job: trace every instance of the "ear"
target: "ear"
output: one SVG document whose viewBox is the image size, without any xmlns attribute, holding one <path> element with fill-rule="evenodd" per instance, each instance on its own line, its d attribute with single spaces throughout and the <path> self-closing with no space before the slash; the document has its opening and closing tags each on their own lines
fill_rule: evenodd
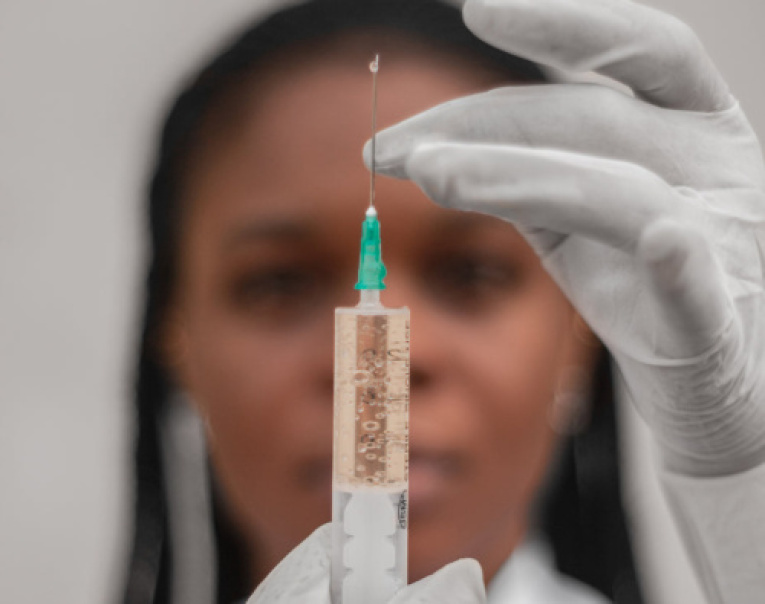
<svg viewBox="0 0 765 604">
<path fill-rule="evenodd" d="M 556 377 L 555 392 L 549 411 L 550 423 L 555 431 L 561 434 L 570 434 L 582 430 L 588 424 L 590 411 L 589 402 L 592 377 L 602 344 L 579 314 L 572 307 L 568 331 L 563 339 L 559 365 Z"/>
<path fill-rule="evenodd" d="M 156 341 L 156 350 L 161 364 L 168 372 L 175 383 L 182 387 L 186 384 L 186 376 L 188 365 L 189 335 L 182 313 L 178 307 L 169 308 L 161 322 Z"/>
</svg>

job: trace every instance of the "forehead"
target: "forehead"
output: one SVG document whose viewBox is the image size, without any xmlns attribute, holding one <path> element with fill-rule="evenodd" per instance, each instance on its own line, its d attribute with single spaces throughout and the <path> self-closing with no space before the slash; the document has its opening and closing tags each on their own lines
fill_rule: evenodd
<svg viewBox="0 0 765 604">
<path fill-rule="evenodd" d="M 328 214 L 336 215 L 354 205 L 362 211 L 368 195 L 369 176 L 361 160 L 361 148 L 371 134 L 372 78 L 367 65 L 377 47 L 381 55 L 378 79 L 378 127 L 385 127 L 441 102 L 499 84 L 503 78 L 495 70 L 418 40 L 372 33 L 368 34 L 349 34 L 317 44 L 299 46 L 279 54 L 240 89 L 234 101 L 227 104 L 230 112 L 209 121 L 201 151 L 192 163 L 186 181 L 186 201 L 196 211 L 221 217 L 225 214 L 283 218 L 298 212 L 305 218 Z M 382 215 L 389 211 L 417 212 L 418 206 L 409 202 L 397 209 L 404 188 L 413 186 L 378 179 Z M 435 207 L 426 202 L 429 212 Z"/>
</svg>

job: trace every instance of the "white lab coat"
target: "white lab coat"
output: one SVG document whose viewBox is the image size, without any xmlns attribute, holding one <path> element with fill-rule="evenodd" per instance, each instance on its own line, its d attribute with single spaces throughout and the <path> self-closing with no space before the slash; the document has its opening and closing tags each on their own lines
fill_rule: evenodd
<svg viewBox="0 0 765 604">
<path fill-rule="evenodd" d="M 694 478 L 661 472 L 661 481 L 691 559 L 707 592 L 708 604 L 765 604 L 765 464 L 738 475 L 717 478 Z M 533 538 L 520 546 L 494 578 L 488 588 L 488 604 L 608 604 L 608 600 L 587 586 L 562 575 L 555 570 L 551 552 L 543 542 Z"/>
<path fill-rule="evenodd" d="M 609 604 L 608 600 L 588 586 L 557 572 L 554 567 L 552 553 L 547 545 L 539 539 L 531 538 L 517 548 L 510 559 L 502 566 L 489 585 L 487 592 L 488 604 Z"/>
</svg>

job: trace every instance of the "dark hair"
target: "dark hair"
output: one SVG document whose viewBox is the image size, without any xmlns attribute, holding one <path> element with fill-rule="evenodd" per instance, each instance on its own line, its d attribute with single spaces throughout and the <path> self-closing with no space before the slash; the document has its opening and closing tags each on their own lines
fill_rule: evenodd
<svg viewBox="0 0 765 604">
<path fill-rule="evenodd" d="M 247 29 L 194 77 L 176 99 L 164 124 L 149 195 L 150 262 L 146 285 L 144 319 L 136 377 L 135 404 L 136 417 L 134 535 L 123 601 L 127 604 L 158 604 L 170 602 L 174 559 L 169 537 L 168 478 L 162 451 L 163 426 L 173 388 L 158 353 L 158 333 L 174 287 L 183 168 L 201 123 L 213 105 L 275 52 L 299 43 L 328 38 L 345 31 L 371 28 L 411 34 L 415 38 L 477 58 L 507 75 L 508 80 L 533 82 L 545 80 L 537 65 L 499 51 L 478 40 L 464 27 L 458 10 L 437 0 L 316 0 L 281 11 Z M 612 396 L 607 357 L 600 363 L 592 422 L 586 432 L 567 443 L 560 475 L 551 489 L 541 524 L 554 548 L 559 569 L 589 584 L 620 603 L 639 604 L 631 551 L 621 507 Z M 215 499 L 216 489 L 212 486 L 218 601 L 225 604 L 246 596 L 249 588 L 243 544 Z M 620 596 L 618 592 L 634 592 L 634 599 Z"/>
</svg>

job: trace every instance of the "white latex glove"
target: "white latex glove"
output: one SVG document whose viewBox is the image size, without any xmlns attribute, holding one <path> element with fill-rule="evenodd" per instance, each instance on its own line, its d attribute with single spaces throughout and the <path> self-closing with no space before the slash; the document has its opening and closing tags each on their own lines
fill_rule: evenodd
<svg viewBox="0 0 765 604">
<path fill-rule="evenodd" d="M 637 98 L 599 85 L 563 84 L 505 88 L 445 103 L 378 134 L 377 167 L 380 173 L 413 179 L 435 202 L 448 207 L 491 214 L 512 222 L 535 248 L 549 272 L 612 353 L 634 401 L 652 427 L 668 467 L 684 475 L 723 475 L 743 471 L 765 461 L 765 174 L 756 135 L 691 30 L 672 17 L 626 0 L 468 0 L 463 10 L 466 23 L 479 37 L 498 47 L 540 63 L 574 71 L 594 70 L 628 85 Z"/>
<path fill-rule="evenodd" d="M 246 604 L 330 604 L 331 524 L 326 524 L 318 529 L 287 556 L 279 564 L 258 587 Z M 397 593 L 389 604 L 485 604 L 486 598 L 481 568 L 477 561 L 470 559 L 462 559 L 447 565 L 432 575 L 409 585 Z"/>
</svg>

